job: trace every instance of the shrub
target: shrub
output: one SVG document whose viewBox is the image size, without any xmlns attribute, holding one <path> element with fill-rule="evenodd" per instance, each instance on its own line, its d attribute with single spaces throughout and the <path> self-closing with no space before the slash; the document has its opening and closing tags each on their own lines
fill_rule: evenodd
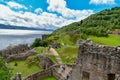
<svg viewBox="0 0 120 80">
<path fill-rule="evenodd" d="M 81 33 L 81 38 L 85 40 L 87 39 L 87 35 L 83 33 L 82 35 Z"/>
<path fill-rule="evenodd" d="M 38 66 L 40 61 L 39 60 L 37 56 L 31 56 L 27 58 L 25 62 L 26 62 L 26 63 L 29 67 L 32 66 L 36 66 L 37 65 Z"/>
<path fill-rule="evenodd" d="M 6 64 L 5 66 L 5 61 L 1 56 L 0 59 L 0 80 L 11 80 L 12 72 L 12 71 Z"/>
<path fill-rule="evenodd" d="M 80 39 L 80 34 L 69 34 L 70 38 L 70 39 L 73 43 L 77 43 L 75 42 Z"/>
<path fill-rule="evenodd" d="M 47 47 L 48 46 L 48 42 L 46 41 L 41 40 L 40 38 L 36 38 L 32 45 L 31 46 L 32 48 L 42 46 L 43 47 Z"/>
</svg>

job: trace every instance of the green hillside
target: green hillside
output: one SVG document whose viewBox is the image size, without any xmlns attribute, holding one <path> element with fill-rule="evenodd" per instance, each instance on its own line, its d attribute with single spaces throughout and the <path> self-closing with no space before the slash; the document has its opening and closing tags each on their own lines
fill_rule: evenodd
<svg viewBox="0 0 120 80">
<path fill-rule="evenodd" d="M 108 9 L 107 9 L 92 15 L 85 19 L 78 22 L 73 23 L 69 25 L 63 27 L 53 32 L 53 34 L 59 34 L 63 32 L 69 31 L 73 31 L 76 30 L 87 35 L 103 36 L 108 36 L 108 30 L 120 29 L 120 7 L 114 7 L 116 8 Z"/>
<path fill-rule="evenodd" d="M 100 44 L 112 46 L 116 46 L 120 45 L 120 37 L 116 35 L 110 34 L 109 35 L 110 31 L 112 31 L 116 29 L 120 29 L 120 7 L 114 7 L 116 8 L 108 9 L 104 10 L 95 14 L 93 14 L 85 19 L 78 22 L 73 23 L 69 25 L 63 27 L 54 31 L 47 39 L 48 42 L 51 43 L 57 42 L 65 45 L 76 45 L 76 41 L 78 40 L 85 39 L 89 38 L 95 42 Z"/>
</svg>

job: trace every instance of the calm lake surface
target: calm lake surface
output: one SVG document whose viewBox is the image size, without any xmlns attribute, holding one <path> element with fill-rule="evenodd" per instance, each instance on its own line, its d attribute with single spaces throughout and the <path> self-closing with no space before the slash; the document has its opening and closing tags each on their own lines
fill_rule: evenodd
<svg viewBox="0 0 120 80">
<path fill-rule="evenodd" d="M 52 32 L 50 31 L 42 31 L 28 30 L 18 30 L 4 29 L 0 29 L 0 50 L 5 48 L 9 46 L 10 45 L 14 46 L 15 45 L 22 44 L 26 44 L 30 45 L 35 39 L 36 38 L 41 38 L 42 33 L 43 34 L 48 34 Z"/>
</svg>

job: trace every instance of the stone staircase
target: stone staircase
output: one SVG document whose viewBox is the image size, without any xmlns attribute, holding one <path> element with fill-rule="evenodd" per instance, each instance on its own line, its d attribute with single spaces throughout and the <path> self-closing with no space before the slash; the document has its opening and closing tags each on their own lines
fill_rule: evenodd
<svg viewBox="0 0 120 80">
<path fill-rule="evenodd" d="M 61 75 L 61 79 L 60 80 L 69 80 L 69 78 L 67 79 L 67 76 L 71 76 L 70 75 L 72 68 L 63 64 L 64 65 L 59 66 L 61 67 L 57 69 L 57 72 Z M 64 66 L 65 69 L 63 69 Z"/>
</svg>

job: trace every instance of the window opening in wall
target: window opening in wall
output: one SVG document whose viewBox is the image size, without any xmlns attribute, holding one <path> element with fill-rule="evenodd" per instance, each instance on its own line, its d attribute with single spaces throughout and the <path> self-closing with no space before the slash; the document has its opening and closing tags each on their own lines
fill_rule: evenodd
<svg viewBox="0 0 120 80">
<path fill-rule="evenodd" d="M 108 80 L 115 80 L 115 74 L 108 74 Z"/>
<path fill-rule="evenodd" d="M 83 73 L 82 80 L 89 80 L 90 76 L 90 73 L 83 71 L 82 75 Z"/>
</svg>

